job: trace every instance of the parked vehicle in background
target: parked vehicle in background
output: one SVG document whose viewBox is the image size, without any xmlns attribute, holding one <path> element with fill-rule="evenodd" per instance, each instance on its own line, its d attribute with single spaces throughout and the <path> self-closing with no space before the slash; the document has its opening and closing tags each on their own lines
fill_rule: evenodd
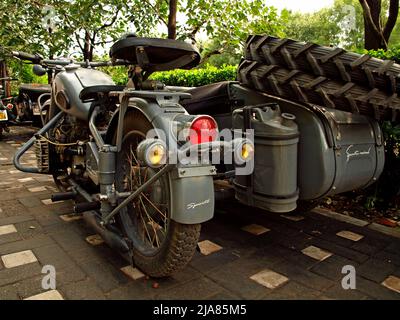
<svg viewBox="0 0 400 320">
<path fill-rule="evenodd" d="M 51 86 L 44 84 L 22 84 L 19 88 L 19 93 L 15 100 L 17 111 L 17 121 L 22 122 L 32 122 L 33 126 L 41 127 L 44 125 L 43 121 L 46 115 L 46 107 L 41 111 L 41 106 L 50 98 Z"/>
<path fill-rule="evenodd" d="M 8 77 L 6 78 L 0 78 L 0 135 L 0 139 L 4 132 L 9 132 L 10 126 L 15 121 L 17 116 L 16 113 L 16 109 L 14 103 L 14 98 L 6 96 L 7 90 L 7 85 L 12 79 Z"/>
</svg>

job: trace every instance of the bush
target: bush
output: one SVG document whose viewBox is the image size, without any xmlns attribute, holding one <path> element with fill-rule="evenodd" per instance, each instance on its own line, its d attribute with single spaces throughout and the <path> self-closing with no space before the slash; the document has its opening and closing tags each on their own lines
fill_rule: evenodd
<svg viewBox="0 0 400 320">
<path fill-rule="evenodd" d="M 171 86 L 177 86 L 196 87 L 222 81 L 232 81 L 236 80 L 237 66 L 231 66 L 225 65 L 220 68 L 208 65 L 203 68 L 188 70 L 174 70 L 162 72 L 157 72 L 151 75 L 150 79 L 160 81 L 165 84 Z M 123 67 L 109 67 L 102 70 L 109 74 L 118 85 L 122 85 L 126 84 L 128 80 L 127 73 L 127 69 Z"/>
<path fill-rule="evenodd" d="M 189 70 L 175 70 L 163 72 L 159 72 L 152 75 L 151 79 L 160 81 L 167 85 L 173 86 L 177 86 L 196 87 L 214 83 L 224 81 L 236 81 L 237 66 L 226 66 L 226 65 L 221 68 L 217 68 L 213 66 L 207 65 L 205 68 Z"/>
<path fill-rule="evenodd" d="M 393 60 L 397 62 L 398 63 L 400 63 L 400 45 L 399 47 L 395 47 L 390 49 L 386 51 L 382 49 L 377 50 L 373 50 L 367 51 L 365 49 L 363 53 L 367 53 L 371 56 L 377 58 L 385 60 Z"/>
</svg>

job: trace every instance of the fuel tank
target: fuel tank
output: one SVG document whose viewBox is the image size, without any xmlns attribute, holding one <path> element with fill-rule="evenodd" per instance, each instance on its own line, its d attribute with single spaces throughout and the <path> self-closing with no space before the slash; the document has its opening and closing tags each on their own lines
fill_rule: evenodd
<svg viewBox="0 0 400 320">
<path fill-rule="evenodd" d="M 58 107 L 65 112 L 82 120 L 89 120 L 90 113 L 90 109 L 92 102 L 83 103 L 79 96 L 82 90 L 87 87 L 103 85 L 115 85 L 112 79 L 106 74 L 97 70 L 84 68 L 77 65 L 70 65 L 65 67 L 65 70 L 57 74 L 53 82 L 53 97 Z"/>
</svg>

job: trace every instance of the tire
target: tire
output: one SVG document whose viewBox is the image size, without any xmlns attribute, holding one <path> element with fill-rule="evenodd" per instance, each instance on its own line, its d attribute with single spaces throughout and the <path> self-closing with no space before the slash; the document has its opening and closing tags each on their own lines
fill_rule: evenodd
<svg viewBox="0 0 400 320">
<path fill-rule="evenodd" d="M 399 121 L 400 99 L 395 95 L 389 95 L 384 92 L 377 89 L 370 90 L 364 87 L 351 83 L 344 83 L 326 78 L 303 73 L 296 70 L 291 71 L 276 65 L 269 65 L 255 61 L 243 60 L 240 65 L 238 72 L 238 79 L 241 84 L 248 87 L 283 98 L 296 101 L 303 103 L 309 103 L 354 113 L 359 113 L 380 120 Z"/>
<path fill-rule="evenodd" d="M 328 78 L 345 82 L 352 82 L 370 89 L 378 89 L 390 95 L 394 93 L 400 93 L 400 65 L 393 62 L 395 61 L 377 59 L 365 54 L 363 55 L 346 51 L 340 48 L 327 47 L 314 44 L 301 42 L 288 39 L 283 39 L 267 36 L 260 36 L 256 35 L 248 38 L 246 45 L 245 59 L 271 65 L 278 65 L 289 70 L 298 70 L 318 76 L 323 76 Z"/>
<path fill-rule="evenodd" d="M 169 185 L 169 175 L 164 175 L 138 198 L 120 212 L 116 219 L 116 223 L 123 235 L 129 239 L 133 248 L 133 262 L 137 267 L 150 276 L 155 277 L 167 277 L 184 268 L 189 262 L 195 252 L 200 234 L 201 224 L 187 225 L 178 223 L 170 219 L 170 211 L 171 197 Z M 133 155 L 138 144 L 152 127 L 146 118 L 139 112 L 130 112 L 125 116 L 122 148 L 117 157 L 116 189 L 121 192 L 132 191 L 151 175 L 155 174 L 156 170 L 138 165 Z"/>
</svg>

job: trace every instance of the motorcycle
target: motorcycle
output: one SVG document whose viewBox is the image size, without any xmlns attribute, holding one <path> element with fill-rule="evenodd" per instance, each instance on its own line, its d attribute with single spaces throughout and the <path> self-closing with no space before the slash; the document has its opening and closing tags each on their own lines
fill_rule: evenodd
<svg viewBox="0 0 400 320">
<path fill-rule="evenodd" d="M 0 139 L 3 133 L 4 132 L 8 132 L 10 131 L 9 127 L 16 119 L 16 111 L 14 103 L 14 98 L 12 97 L 7 97 L 5 96 L 6 92 L 5 87 L 5 82 L 14 80 L 14 79 L 7 77 L 5 78 L 1 78 L 0 80 L 2 83 L 0 86 Z"/>
<path fill-rule="evenodd" d="M 35 64 L 34 71 L 38 76 L 50 71 L 54 74 L 50 97 L 47 101 L 40 103 L 40 112 L 45 109 L 44 126 L 25 144 L 15 153 L 14 166 L 23 172 L 52 175 L 60 191 L 52 196 L 52 201 L 75 200 L 74 212 L 81 215 L 108 244 L 145 273 L 153 277 L 166 277 L 182 269 L 190 260 L 196 249 L 202 223 L 212 219 L 214 210 L 214 193 L 213 178 L 217 171 L 210 158 L 214 155 L 234 155 L 234 162 L 240 167 L 252 162 L 253 142 L 244 135 L 224 141 L 218 140 L 218 127 L 214 119 L 206 115 L 189 115 L 179 102 L 183 99 L 190 98 L 190 94 L 169 88 L 158 82 L 149 80 L 150 73 L 178 68 L 189 69 L 199 64 L 200 55 L 192 45 L 180 41 L 172 40 L 127 36 L 116 42 L 110 50 L 111 62 L 76 62 L 69 60 L 46 60 L 39 56 L 20 52 L 13 52 L 14 57 Z M 101 66 L 129 66 L 129 82 L 127 86 L 117 86 L 108 75 L 95 69 Z M 19 162 L 24 153 L 34 145 L 38 167 L 25 167 Z"/>
<path fill-rule="evenodd" d="M 16 121 L 25 123 L 32 122 L 35 126 L 40 127 L 44 125 L 44 121 L 43 120 L 45 116 L 46 110 L 40 110 L 40 106 L 49 99 L 51 89 L 50 85 L 40 84 L 35 83 L 33 84 L 23 84 L 19 87 L 19 91 L 18 95 L 15 100 L 18 115 Z"/>
</svg>

